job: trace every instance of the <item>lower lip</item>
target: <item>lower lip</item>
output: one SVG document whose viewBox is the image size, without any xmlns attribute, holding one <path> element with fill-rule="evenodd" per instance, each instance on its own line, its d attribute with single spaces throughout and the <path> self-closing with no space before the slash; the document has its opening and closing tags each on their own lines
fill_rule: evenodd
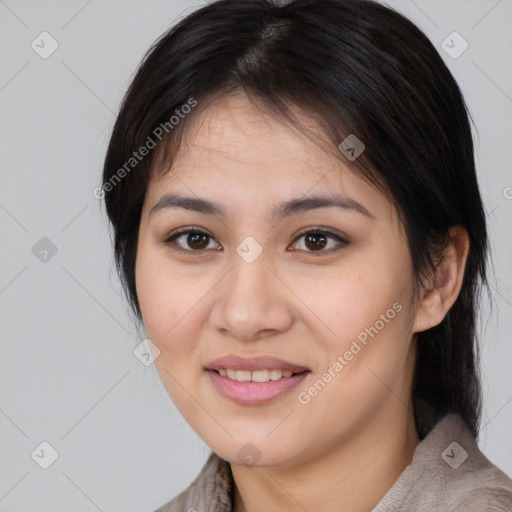
<svg viewBox="0 0 512 512">
<path fill-rule="evenodd" d="M 299 385 L 306 377 L 311 372 L 305 372 L 273 381 L 261 382 L 242 382 L 222 376 L 211 370 L 206 370 L 215 388 L 224 396 L 239 404 L 252 405 L 262 404 L 270 401 Z"/>
</svg>

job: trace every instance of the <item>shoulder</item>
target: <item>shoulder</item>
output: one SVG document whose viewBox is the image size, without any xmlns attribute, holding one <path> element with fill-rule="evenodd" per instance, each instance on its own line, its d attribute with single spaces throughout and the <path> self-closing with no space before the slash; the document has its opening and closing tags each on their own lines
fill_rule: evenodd
<svg viewBox="0 0 512 512">
<path fill-rule="evenodd" d="M 230 467 L 228 462 L 222 459 L 214 453 L 211 453 L 198 475 L 188 487 L 170 501 L 153 512 L 231 512 L 231 494 L 232 480 Z"/>
<path fill-rule="evenodd" d="M 441 457 L 444 463 L 440 475 L 443 480 L 439 489 L 446 496 L 450 512 L 467 512 L 489 510 L 496 512 L 510 512 L 512 508 L 512 480 L 483 454 L 479 448 L 477 442 L 461 418 L 456 415 L 448 415 L 439 426 L 439 436 L 446 448 L 441 452 Z"/>
<path fill-rule="evenodd" d="M 502 512 L 508 512 L 512 511 L 512 494 L 510 490 L 489 489 L 484 487 L 480 487 L 470 491 L 450 509 L 450 512 L 479 512 L 483 511 Z"/>
<path fill-rule="evenodd" d="M 504 512 L 512 512 L 512 480 L 503 472 L 488 460 L 480 450 L 475 439 L 459 415 L 451 414 L 441 419 L 428 435 L 417 446 L 411 463 L 372 512 L 404 511 L 427 512 L 441 511 L 446 512 L 479 512 L 483 511 Z"/>
<path fill-rule="evenodd" d="M 450 468 L 441 474 L 443 480 L 438 488 L 441 495 L 446 497 L 447 510 L 451 512 L 477 512 L 490 510 L 494 512 L 512 512 L 512 480 L 503 472 L 486 458 L 477 447 L 466 460 L 466 468 L 463 463 L 458 469 Z"/>
</svg>

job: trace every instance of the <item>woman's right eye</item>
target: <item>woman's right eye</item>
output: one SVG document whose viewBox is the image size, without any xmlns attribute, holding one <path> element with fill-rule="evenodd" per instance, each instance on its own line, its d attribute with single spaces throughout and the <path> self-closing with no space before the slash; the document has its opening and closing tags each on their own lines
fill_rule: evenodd
<svg viewBox="0 0 512 512">
<path fill-rule="evenodd" d="M 219 249 L 219 245 L 215 243 L 213 238 L 207 233 L 197 230 L 188 229 L 186 230 L 182 230 L 171 235 L 165 240 L 165 244 L 175 250 L 189 252 L 201 252 L 207 249 Z M 211 242 L 213 242 L 213 246 L 209 247 Z"/>
</svg>

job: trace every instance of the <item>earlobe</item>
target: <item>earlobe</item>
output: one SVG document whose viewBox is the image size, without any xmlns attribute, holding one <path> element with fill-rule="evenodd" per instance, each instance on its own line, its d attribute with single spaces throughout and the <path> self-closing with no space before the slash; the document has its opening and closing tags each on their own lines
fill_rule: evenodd
<svg viewBox="0 0 512 512">
<path fill-rule="evenodd" d="M 419 302 L 413 327 L 413 332 L 421 332 L 440 324 L 458 297 L 463 281 L 465 267 L 469 250 L 469 238 L 466 230 L 461 226 L 454 226 L 450 229 L 449 240 L 441 260 L 436 268 L 435 276 L 430 283 Z"/>
</svg>

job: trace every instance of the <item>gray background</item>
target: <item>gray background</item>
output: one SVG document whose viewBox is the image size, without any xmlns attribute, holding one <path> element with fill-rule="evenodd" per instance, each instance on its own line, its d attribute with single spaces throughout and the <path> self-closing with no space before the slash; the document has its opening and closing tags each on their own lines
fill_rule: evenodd
<svg viewBox="0 0 512 512">
<path fill-rule="evenodd" d="M 1 111 L 0 270 L 1 348 L 0 367 L 0 510 L 4 512 L 49 511 L 152 511 L 188 485 L 200 470 L 209 450 L 185 422 L 168 397 L 153 366 L 145 367 L 132 353 L 142 339 L 134 329 L 113 266 L 106 216 L 92 192 L 98 184 L 108 138 L 123 94 L 136 67 L 148 47 L 171 23 L 201 4 L 181 1 L 42 1 L 0 0 L 0 107 Z M 444 1 L 399 0 L 388 3 L 406 14 L 427 33 L 458 80 L 478 128 L 477 165 L 492 238 L 496 276 L 492 283 L 496 307 L 490 316 L 488 304 L 484 304 L 482 355 L 485 399 L 480 446 L 486 456 L 512 476 L 512 384 L 511 369 L 512 292 L 511 255 L 512 177 L 510 158 L 512 123 L 512 31 L 512 0 Z M 442 41 L 455 30 L 469 43 L 469 48 L 455 60 L 442 49 Z M 44 30 L 50 33 L 60 46 L 45 60 L 30 45 Z M 38 445 L 45 440 L 59 453 L 56 461 L 46 470 L 37 465 L 51 453 Z M 44 254 L 45 236 L 58 251 Z"/>
</svg>

